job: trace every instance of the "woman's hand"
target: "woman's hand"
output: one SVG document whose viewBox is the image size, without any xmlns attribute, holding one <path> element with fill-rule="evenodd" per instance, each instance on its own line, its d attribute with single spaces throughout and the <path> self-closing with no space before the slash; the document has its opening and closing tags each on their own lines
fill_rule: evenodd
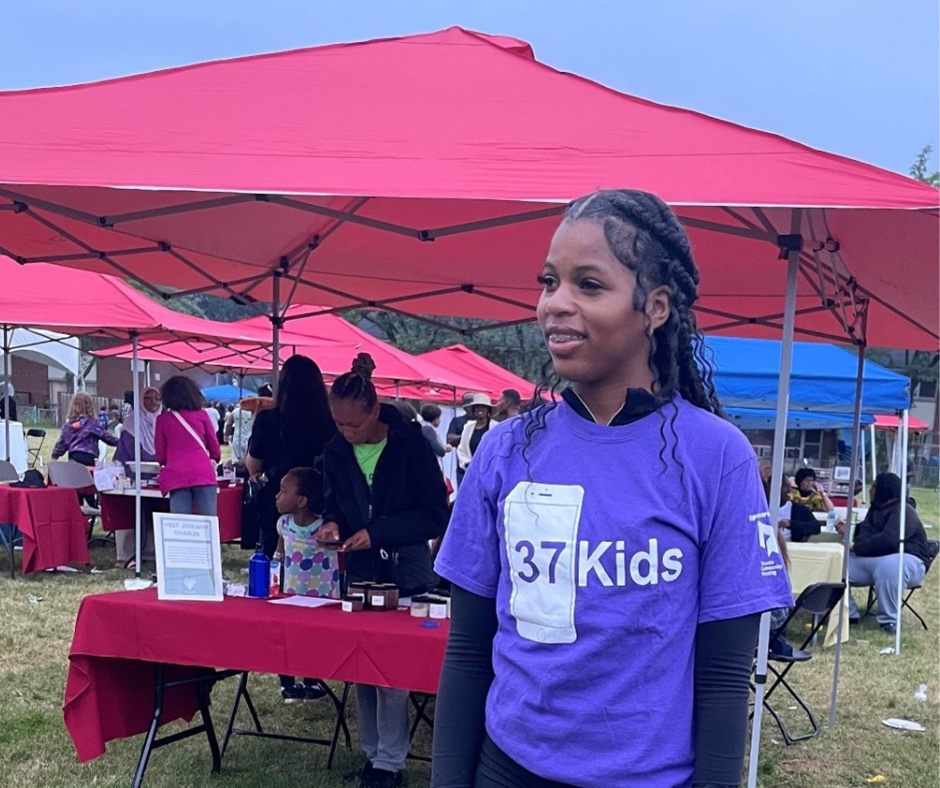
<svg viewBox="0 0 940 788">
<path fill-rule="evenodd" d="M 338 523 L 334 522 L 326 522 L 315 532 L 314 537 L 317 541 L 330 542 L 334 542 L 340 539 Z"/>
<path fill-rule="evenodd" d="M 342 549 L 345 551 L 353 551 L 366 550 L 370 549 L 372 545 L 368 529 L 364 528 L 357 532 L 345 542 Z"/>
</svg>

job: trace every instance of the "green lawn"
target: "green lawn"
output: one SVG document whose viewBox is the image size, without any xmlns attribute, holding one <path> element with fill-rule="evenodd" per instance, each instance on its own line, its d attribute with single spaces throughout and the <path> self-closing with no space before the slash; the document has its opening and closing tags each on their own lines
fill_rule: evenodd
<svg viewBox="0 0 940 788">
<path fill-rule="evenodd" d="M 878 785 L 900 788 L 935 788 L 940 782 L 938 759 L 940 633 L 940 572 L 935 568 L 913 601 L 931 625 L 926 633 L 910 614 L 904 617 L 902 656 L 880 656 L 879 650 L 893 643 L 893 637 L 882 633 L 872 618 L 861 623 L 843 649 L 838 718 L 835 727 L 826 727 L 817 739 L 785 748 L 772 721 L 766 718 L 762 734 L 760 785 L 770 788 L 818 788 Z M 7 788 L 63 787 L 79 785 L 128 786 L 143 737 L 110 743 L 107 754 L 89 764 L 79 765 L 62 722 L 61 707 L 70 641 L 77 607 L 83 595 L 120 589 L 127 572 L 111 569 L 114 548 L 95 548 L 92 563 L 107 570 L 101 574 L 41 574 L 9 580 L 6 554 L 0 555 L 0 783 Z M 268 788 L 350 786 L 342 778 L 361 763 L 359 752 L 341 750 L 332 774 L 325 772 L 326 748 L 239 738 L 232 744 L 220 777 L 210 779 L 205 741 L 196 738 L 153 753 L 145 784 L 151 788 L 212 785 L 218 788 L 254 788 L 262 781 Z M 255 677 L 253 695 L 266 726 L 284 731 L 325 735 L 330 723 L 328 702 L 287 707 L 280 704 L 275 677 Z M 793 682 L 822 720 L 827 718 L 832 681 L 833 651 L 817 648 L 811 662 L 793 671 Z M 915 490 L 921 514 L 937 536 L 940 516 L 936 491 Z M 215 723 L 222 726 L 234 688 L 230 680 L 218 688 L 213 698 Z M 884 728 L 881 719 L 897 716 L 918 721 L 928 729 L 924 734 Z M 225 546 L 226 576 L 236 577 L 247 562 L 247 553 Z M 429 771 L 425 763 L 408 763 L 409 787 L 428 786 Z M 928 684 L 928 702 L 919 704 L 912 696 L 920 683 Z M 879 774 L 884 781 L 868 782 Z"/>
</svg>

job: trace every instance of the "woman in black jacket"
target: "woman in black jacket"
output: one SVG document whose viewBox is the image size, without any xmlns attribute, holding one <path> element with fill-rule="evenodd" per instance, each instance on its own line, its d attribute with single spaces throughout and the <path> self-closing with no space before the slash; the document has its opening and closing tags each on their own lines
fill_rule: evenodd
<svg viewBox="0 0 940 788">
<path fill-rule="evenodd" d="M 883 630 L 890 633 L 895 632 L 900 603 L 898 591 L 901 506 L 901 479 L 893 473 L 883 473 L 876 477 L 872 490 L 872 504 L 866 517 L 857 527 L 852 547 L 853 554 L 849 566 L 849 585 L 874 586 L 878 602 L 877 620 Z M 921 584 L 931 559 L 925 530 L 914 508 L 906 503 L 905 542 L 903 559 L 904 585 L 909 588 Z M 850 597 L 850 620 L 858 620 L 859 615 L 854 598 Z M 843 532 L 845 526 L 841 522 L 837 527 Z"/>
<path fill-rule="evenodd" d="M 259 542 L 269 558 L 274 554 L 278 539 L 276 524 L 279 517 L 275 501 L 281 480 L 292 467 L 314 467 L 327 443 L 336 433 L 321 371 L 314 361 L 302 355 L 295 355 L 286 360 L 279 375 L 277 396 L 273 408 L 259 411 L 252 428 L 245 464 L 250 476 L 265 480 L 259 496 L 256 517 L 243 516 L 241 545 L 244 549 L 253 549 Z"/>
<path fill-rule="evenodd" d="M 404 421 L 396 407 L 379 404 L 370 376 L 376 365 L 367 354 L 360 354 L 352 364 L 352 371 L 338 378 L 331 387 L 330 404 L 339 434 L 328 443 L 324 452 L 325 524 L 316 534 L 322 540 L 344 540 L 346 581 L 395 582 L 403 597 L 428 591 L 435 581 L 427 542 L 443 534 L 448 517 L 447 494 L 439 466 L 417 423 Z M 391 788 L 402 785 L 404 765 L 409 746 L 408 691 L 357 685 L 360 739 L 368 759 L 360 774 L 360 786 Z"/>
</svg>

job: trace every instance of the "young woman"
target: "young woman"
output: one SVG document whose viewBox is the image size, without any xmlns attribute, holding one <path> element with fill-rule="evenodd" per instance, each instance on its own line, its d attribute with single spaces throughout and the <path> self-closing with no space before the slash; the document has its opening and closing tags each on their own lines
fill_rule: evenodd
<svg viewBox="0 0 940 788">
<path fill-rule="evenodd" d="M 444 480 L 433 453 L 416 422 L 406 422 L 393 405 L 380 405 L 370 377 L 375 366 L 368 354 L 359 354 L 350 372 L 337 378 L 331 389 L 330 403 L 339 434 L 329 442 L 324 453 L 325 499 L 324 525 L 318 533 L 318 539 L 344 539 L 346 582 L 371 581 L 396 583 L 403 597 L 428 591 L 435 581 L 427 542 L 443 534 L 449 514 Z M 409 746 L 408 691 L 357 685 L 360 741 L 368 759 L 359 775 L 361 788 L 391 788 L 402 785 L 404 765 Z"/>
<path fill-rule="evenodd" d="M 157 417 L 155 432 L 155 455 L 161 466 L 159 481 L 161 492 L 169 495 L 170 512 L 184 514 L 216 515 L 218 490 L 215 464 L 220 458 L 220 446 L 209 418 L 204 409 L 205 401 L 195 382 L 185 376 L 178 375 L 168 378 L 160 391 L 165 411 Z"/>
<path fill-rule="evenodd" d="M 278 539 L 277 526 L 278 512 L 275 500 L 283 476 L 292 467 L 314 467 L 328 442 L 336 433 L 322 374 L 317 364 L 307 356 L 295 355 L 285 361 L 279 376 L 277 397 L 272 408 L 258 410 L 251 432 L 245 464 L 250 476 L 267 480 L 261 490 L 255 517 L 243 517 L 242 548 L 250 549 L 260 542 L 269 558 L 274 553 Z"/>
<path fill-rule="evenodd" d="M 678 788 L 740 784 L 748 718 L 748 684 L 762 611 L 793 604 L 787 577 L 769 517 L 754 452 L 742 434 L 723 419 L 708 376 L 701 373 L 695 357 L 701 343 L 691 310 L 698 294 L 698 275 L 684 228 L 662 200 L 640 191 L 605 191 L 579 199 L 570 206 L 553 239 L 539 279 L 544 287 L 536 313 L 555 368 L 535 396 L 569 382 L 560 399 L 497 426 L 481 445 L 466 476 L 435 568 L 453 584 L 453 620 L 436 709 L 432 784 L 435 788 L 552 786 Z"/>
<path fill-rule="evenodd" d="M 152 462 L 156 460 L 155 449 L 155 434 L 156 422 L 162 406 L 160 391 L 153 387 L 148 387 L 143 390 L 141 397 L 143 405 L 137 408 L 125 419 L 114 457 L 114 461 L 125 462 L 133 462 L 135 457 L 135 441 L 139 440 L 141 447 L 141 461 L 146 462 Z"/>
</svg>

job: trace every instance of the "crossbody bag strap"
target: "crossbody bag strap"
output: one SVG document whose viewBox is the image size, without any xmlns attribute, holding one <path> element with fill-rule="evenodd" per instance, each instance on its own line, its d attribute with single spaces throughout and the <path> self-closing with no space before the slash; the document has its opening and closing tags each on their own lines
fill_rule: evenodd
<svg viewBox="0 0 940 788">
<path fill-rule="evenodd" d="M 211 456 L 203 440 L 195 431 L 182 415 L 176 411 L 170 411 L 176 418 L 183 427 L 194 439 L 206 454 L 207 457 Z"/>
</svg>

